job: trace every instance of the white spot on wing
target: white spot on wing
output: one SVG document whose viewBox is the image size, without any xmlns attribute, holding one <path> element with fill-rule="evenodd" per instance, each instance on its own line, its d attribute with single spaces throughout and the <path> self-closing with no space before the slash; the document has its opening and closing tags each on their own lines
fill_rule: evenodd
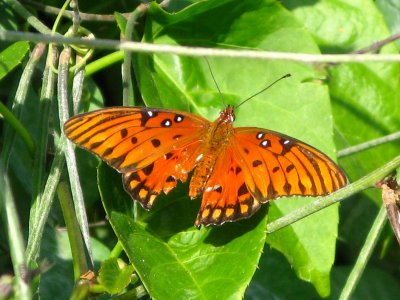
<svg viewBox="0 0 400 300">
<path fill-rule="evenodd" d="M 268 145 L 268 140 L 265 140 L 261 142 L 261 144 L 263 147 L 267 147 Z"/>
</svg>

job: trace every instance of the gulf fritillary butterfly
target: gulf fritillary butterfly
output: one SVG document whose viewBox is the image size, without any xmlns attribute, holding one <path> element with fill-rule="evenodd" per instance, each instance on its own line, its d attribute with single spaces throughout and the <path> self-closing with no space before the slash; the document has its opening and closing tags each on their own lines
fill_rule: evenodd
<svg viewBox="0 0 400 300">
<path fill-rule="evenodd" d="M 166 194 L 176 186 L 178 180 L 185 182 L 189 173 L 194 169 L 189 188 L 189 196 L 193 199 L 202 194 L 201 206 L 195 222 L 196 226 L 224 223 L 250 217 L 259 209 L 262 204 L 282 196 L 315 196 L 326 195 L 346 185 L 346 176 L 331 159 L 313 147 L 286 135 L 265 129 L 250 127 L 233 128 L 234 117 L 234 107 L 228 106 L 220 114 L 217 120 L 212 122 L 194 114 L 175 110 L 140 107 L 121 107 L 107 108 L 74 116 L 65 123 L 64 130 L 67 137 L 79 146 L 95 154 L 122 174 L 125 190 L 147 210 L 151 208 L 157 196 L 162 191 Z"/>
</svg>

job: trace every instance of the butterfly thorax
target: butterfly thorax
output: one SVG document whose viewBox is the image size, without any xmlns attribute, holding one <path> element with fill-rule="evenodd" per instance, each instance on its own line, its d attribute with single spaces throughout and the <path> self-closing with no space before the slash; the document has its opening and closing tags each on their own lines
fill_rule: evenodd
<svg viewBox="0 0 400 300">
<path fill-rule="evenodd" d="M 229 106 L 221 112 L 217 120 L 212 123 L 204 137 L 204 141 L 201 154 L 198 158 L 197 166 L 191 179 L 189 195 L 191 198 L 195 198 L 203 192 L 207 182 L 219 157 L 225 152 L 226 148 L 231 140 L 231 136 L 235 133 L 232 126 L 234 119 L 233 107 Z"/>
</svg>

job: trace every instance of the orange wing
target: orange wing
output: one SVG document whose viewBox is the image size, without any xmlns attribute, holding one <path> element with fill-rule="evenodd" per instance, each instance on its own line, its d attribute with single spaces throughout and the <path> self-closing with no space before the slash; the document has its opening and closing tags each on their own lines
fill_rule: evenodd
<svg viewBox="0 0 400 300">
<path fill-rule="evenodd" d="M 124 187 L 133 198 L 140 201 L 144 208 L 149 209 L 155 198 L 161 191 L 168 192 L 175 187 L 177 180 L 186 181 L 188 173 L 195 167 L 197 157 L 201 154 L 202 138 L 210 125 L 209 121 L 193 114 L 171 110 L 140 107 L 114 107 L 95 111 L 75 116 L 67 121 L 64 126 L 64 132 L 69 139 L 81 147 L 97 155 L 108 164 L 123 174 Z"/>
<path fill-rule="evenodd" d="M 211 176 L 207 182 L 204 190 L 200 209 L 195 222 L 196 227 L 203 225 L 207 226 L 211 224 L 218 225 L 228 221 L 235 221 L 240 219 L 249 217 L 255 213 L 260 207 L 260 202 L 250 193 L 246 183 L 249 181 L 246 177 L 247 173 L 243 171 L 242 165 L 234 151 L 234 149 L 230 144 L 223 155 L 219 156 L 213 169 Z"/>
<path fill-rule="evenodd" d="M 235 133 L 225 153 L 217 160 L 213 173 L 207 183 L 203 197 L 200 211 L 196 220 L 196 225 L 221 224 L 227 221 L 233 221 L 251 216 L 257 211 L 261 204 L 283 196 L 320 196 L 329 194 L 346 185 L 347 181 L 346 177 L 337 165 L 328 157 L 313 147 L 291 137 L 275 132 L 264 129 L 243 127 L 234 129 Z"/>
</svg>

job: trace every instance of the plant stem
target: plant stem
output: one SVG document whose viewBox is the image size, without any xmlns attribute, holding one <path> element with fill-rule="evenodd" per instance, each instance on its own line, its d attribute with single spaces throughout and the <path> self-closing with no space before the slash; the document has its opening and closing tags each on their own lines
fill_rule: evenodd
<svg viewBox="0 0 400 300">
<path fill-rule="evenodd" d="M 52 53 L 48 55 L 45 69 L 43 73 L 43 77 L 39 108 L 39 115 L 41 116 L 39 126 L 39 136 L 33 162 L 32 187 L 32 200 L 30 212 L 29 231 L 30 233 L 32 230 L 32 226 L 37 223 L 36 221 L 39 210 L 45 179 L 45 161 L 47 152 L 50 110 L 52 99 L 54 95 L 55 80 L 56 76 L 52 71 L 50 66 L 55 63 L 57 56 L 57 50 L 54 46 Z"/>
<path fill-rule="evenodd" d="M 282 60 L 313 63 L 327 62 L 336 63 L 383 62 L 400 62 L 400 54 L 312 54 L 298 53 L 276 52 L 249 50 L 218 49 L 214 48 L 194 47 L 156 44 L 127 41 L 119 41 L 107 39 L 85 39 L 73 37 L 69 37 L 46 35 L 35 33 L 8 31 L 0 31 L 0 40 L 5 40 L 9 41 L 16 40 L 23 40 L 48 43 L 84 46 L 105 49 L 121 50 L 144 53 L 162 53 L 189 56 L 198 57 L 208 56 L 215 57 L 247 58 L 269 60 Z"/>
<path fill-rule="evenodd" d="M 369 187 L 374 186 L 374 184 L 400 165 L 400 156 L 396 156 L 393 160 L 353 183 L 325 197 L 318 197 L 317 200 L 278 219 L 272 222 L 267 225 L 267 233 L 269 234 L 293 223 L 307 216 L 320 210 L 337 202 L 339 202 Z"/>
<path fill-rule="evenodd" d="M 362 275 L 364 270 L 377 242 L 381 232 L 383 229 L 386 222 L 386 208 L 382 205 L 377 216 L 367 237 L 364 245 L 360 252 L 359 256 L 347 280 L 339 298 L 341 300 L 345 300 L 350 299 L 351 295 L 354 291 Z"/>
<path fill-rule="evenodd" d="M 87 64 L 85 69 L 86 71 L 85 76 L 88 77 L 92 75 L 92 74 L 101 70 L 115 63 L 123 60 L 124 56 L 124 52 L 122 51 L 116 51 L 112 53 L 104 56 L 100 58 L 88 64 Z"/>
<path fill-rule="evenodd" d="M 131 69 L 132 67 L 132 57 L 133 53 L 130 51 L 124 51 L 124 60 L 122 68 L 123 93 L 123 105 L 126 106 L 130 105 L 134 105 L 134 94 L 133 90 Z M 140 17 L 146 12 L 148 8 L 148 4 L 140 4 L 131 14 L 126 25 L 125 34 L 125 40 L 129 41 L 133 39 L 137 41 L 137 37 L 134 33 L 134 27 L 139 17 Z"/>
<path fill-rule="evenodd" d="M 63 214 L 68 234 L 71 250 L 73 262 L 74 278 L 76 282 L 79 279 L 81 275 L 85 273 L 89 270 L 86 257 L 86 253 L 78 222 L 77 221 L 74 207 L 73 202 L 71 196 L 69 192 L 69 188 L 65 182 L 61 181 L 58 186 L 57 193 L 60 204 Z"/>
<path fill-rule="evenodd" d="M 394 141 L 400 139 L 400 131 L 387 135 L 376 139 L 374 139 L 366 142 L 353 146 L 343 149 L 337 152 L 337 157 L 342 157 L 353 154 L 353 153 L 357 153 L 364 150 L 386 143 Z"/>
<path fill-rule="evenodd" d="M 35 224 L 31 226 L 32 230 L 29 235 L 27 248 L 26 252 L 27 258 L 27 262 L 29 263 L 37 259 L 39 252 L 40 248 L 40 244 L 43 234 L 44 229 L 50 210 L 54 197 L 59 180 L 63 169 L 65 161 L 64 156 L 64 148 L 65 138 L 57 138 L 55 144 L 56 152 L 52 164 L 49 175 L 47 179 L 45 187 L 43 193 L 40 205 L 39 210 Z"/>
<path fill-rule="evenodd" d="M 4 167 L 3 161 L 0 158 L 0 210 L 3 220 L 3 224 L 6 226 L 10 249 L 12 262 L 14 270 L 16 282 L 16 289 L 15 293 L 18 299 L 27 300 L 32 298 L 30 285 L 29 284 L 23 276 L 23 268 L 27 269 L 27 266 L 25 256 L 25 249 L 24 240 L 22 235 L 22 231 L 18 216 L 17 210 L 11 189 L 8 177 Z"/>
<path fill-rule="evenodd" d="M 83 194 L 80 184 L 79 175 L 73 146 L 70 142 L 66 141 L 65 146 L 65 154 L 73 198 L 78 221 L 79 223 L 91 263 L 91 268 L 93 265 L 93 258 L 90 243 L 90 237 L 86 212 L 85 209 Z M 59 112 L 60 126 L 62 128 L 64 124 L 69 118 L 68 97 L 68 80 L 69 60 L 71 56 L 71 48 L 65 48 L 60 55 L 59 64 L 58 89 Z M 60 139 L 66 139 L 63 133 Z M 81 86 L 77 88 L 83 88 Z"/>
</svg>

